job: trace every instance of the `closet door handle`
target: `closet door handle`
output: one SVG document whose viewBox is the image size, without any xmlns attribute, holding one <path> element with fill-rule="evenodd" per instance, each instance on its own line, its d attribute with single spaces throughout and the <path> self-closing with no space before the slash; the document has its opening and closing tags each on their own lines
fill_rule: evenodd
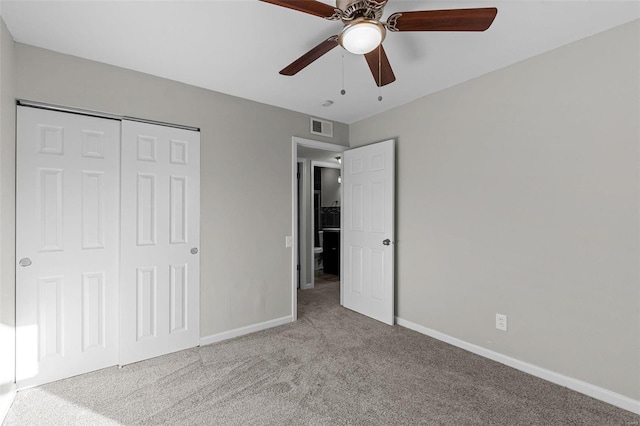
<svg viewBox="0 0 640 426">
<path fill-rule="evenodd" d="M 383 240 L 383 245 L 388 246 L 390 245 L 391 241 L 388 239 Z"/>
<path fill-rule="evenodd" d="M 190 253 L 194 255 L 198 253 L 198 248 L 194 248 L 196 247 L 192 248 L 191 247 Z"/>
<path fill-rule="evenodd" d="M 28 258 L 22 258 L 21 260 L 20 258 L 19 265 L 22 267 L 27 267 L 31 265 L 32 263 L 32 261 Z"/>
</svg>

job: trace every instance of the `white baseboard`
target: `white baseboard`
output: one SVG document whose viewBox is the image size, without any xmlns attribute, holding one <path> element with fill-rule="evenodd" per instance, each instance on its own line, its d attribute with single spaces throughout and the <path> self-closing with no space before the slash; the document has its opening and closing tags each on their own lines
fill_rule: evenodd
<svg viewBox="0 0 640 426">
<path fill-rule="evenodd" d="M 405 327 L 476 354 L 503 364 L 540 378 L 548 381 L 568 388 L 618 407 L 640 415 L 640 401 L 625 396 L 580 380 L 563 375 L 546 369 L 502 354 L 462 340 L 411 322 L 398 317 L 396 317 L 396 324 Z"/>
<path fill-rule="evenodd" d="M 306 290 L 310 289 L 314 287 L 313 284 L 314 283 L 305 283 L 307 284 L 302 284 L 301 286 L 301 290 Z"/>
<path fill-rule="evenodd" d="M 14 383 L 8 391 L 0 394 L 0 424 L 3 423 L 13 402 L 16 395 L 16 387 Z"/>
<path fill-rule="evenodd" d="M 286 324 L 293 321 L 292 315 L 259 323 L 212 335 L 200 338 L 200 345 L 202 346 L 226 340 L 259 331 Z"/>
</svg>

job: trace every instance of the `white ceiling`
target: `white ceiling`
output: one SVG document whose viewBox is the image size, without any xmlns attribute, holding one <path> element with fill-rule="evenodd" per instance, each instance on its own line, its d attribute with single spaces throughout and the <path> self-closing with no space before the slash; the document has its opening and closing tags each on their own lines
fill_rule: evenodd
<svg viewBox="0 0 640 426">
<path fill-rule="evenodd" d="M 297 148 L 297 157 L 299 158 L 312 160 L 317 161 L 331 162 L 337 164 L 339 164 L 337 160 L 337 156 L 342 156 L 342 154 L 338 152 L 333 152 L 322 149 L 313 148 L 300 145 Z"/>
<path fill-rule="evenodd" d="M 382 103 L 377 100 L 379 93 L 364 59 L 336 48 L 294 77 L 281 76 L 277 72 L 327 37 L 339 32 L 342 24 L 254 0 L 164 1 L 62 1 L 2 0 L 1 14 L 16 41 L 143 72 L 228 94 L 349 124 L 405 103 L 618 25 L 640 18 L 640 3 L 636 1 L 543 1 L 509 0 L 480 1 L 464 0 L 389 0 L 383 19 L 397 11 L 497 6 L 498 14 L 491 28 L 484 33 L 389 33 L 384 45 L 397 78 L 396 82 L 381 89 Z M 343 55 L 346 96 L 341 96 Z M 327 100 L 335 101 L 331 108 L 320 105 Z"/>
</svg>

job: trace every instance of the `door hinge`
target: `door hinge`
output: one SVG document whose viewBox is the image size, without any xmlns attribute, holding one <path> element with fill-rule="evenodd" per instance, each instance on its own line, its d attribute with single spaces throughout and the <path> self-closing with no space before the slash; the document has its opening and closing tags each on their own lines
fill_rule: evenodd
<svg viewBox="0 0 640 426">
<path fill-rule="evenodd" d="M 297 267 L 297 271 L 300 271 L 301 269 L 300 264 L 298 264 Z"/>
<path fill-rule="evenodd" d="M 300 174 L 298 171 L 297 176 L 298 181 L 300 178 Z"/>
</svg>

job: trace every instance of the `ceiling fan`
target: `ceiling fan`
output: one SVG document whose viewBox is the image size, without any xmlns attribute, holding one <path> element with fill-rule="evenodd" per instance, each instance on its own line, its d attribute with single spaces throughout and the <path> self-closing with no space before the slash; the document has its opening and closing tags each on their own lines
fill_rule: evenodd
<svg viewBox="0 0 640 426">
<path fill-rule="evenodd" d="M 497 8 L 485 8 L 442 10 L 426 10 L 394 13 L 388 17 L 386 23 L 380 20 L 388 0 L 336 0 L 336 7 L 314 0 L 259 0 L 269 3 L 317 16 L 331 21 L 342 21 L 343 27 L 339 34 L 328 38 L 280 71 L 282 75 L 293 76 L 331 50 L 339 45 L 351 53 L 364 55 L 376 83 L 379 87 L 392 83 L 396 79 L 382 44 L 387 32 L 422 31 L 484 31 L 490 27 L 497 13 Z"/>
</svg>

